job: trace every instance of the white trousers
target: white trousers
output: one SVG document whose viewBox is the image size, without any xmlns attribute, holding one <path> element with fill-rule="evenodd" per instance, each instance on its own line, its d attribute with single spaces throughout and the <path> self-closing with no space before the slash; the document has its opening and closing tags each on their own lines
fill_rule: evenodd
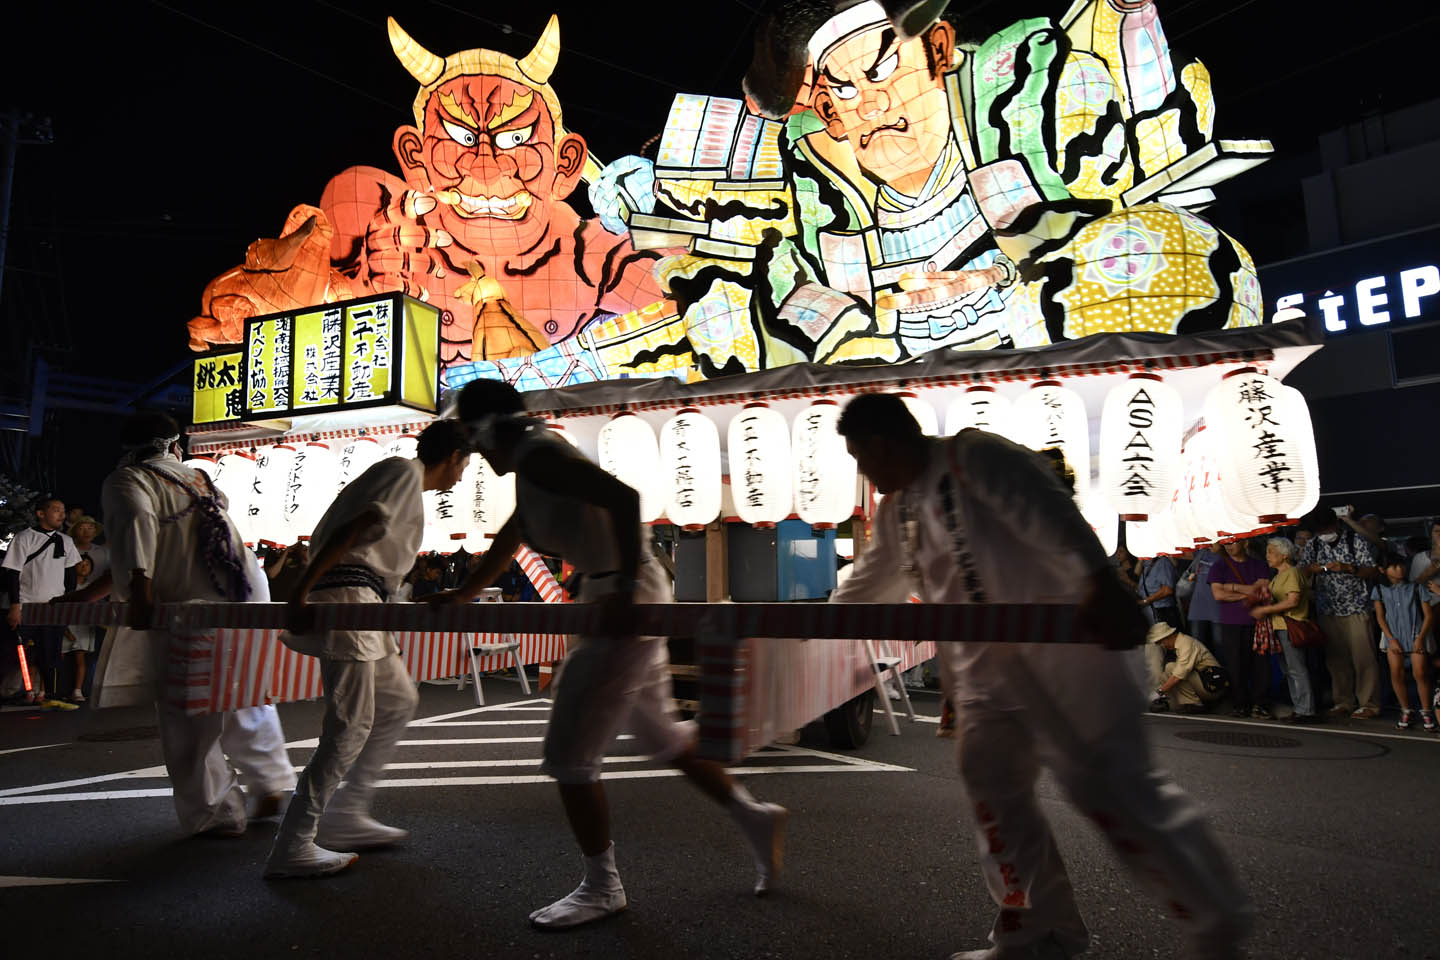
<svg viewBox="0 0 1440 960">
<path fill-rule="evenodd" d="M 240 784 L 257 796 L 289 791 L 297 781 L 286 748 L 277 712 L 273 706 L 249 708 L 226 713 L 189 716 L 184 711 L 161 702 L 156 706 L 163 757 L 172 784 L 174 805 L 182 828 L 192 834 L 218 827 L 243 828 L 247 820 L 245 801 Z"/>
<path fill-rule="evenodd" d="M 1194 801 L 1152 763 L 1139 712 L 1125 709 L 1109 720 L 1105 733 L 1088 737 L 1078 732 L 1092 725 L 1057 708 L 1050 671 L 1032 669 L 1027 655 L 1001 657 L 989 665 L 1002 671 L 988 695 L 957 704 L 959 769 L 974 808 L 980 857 L 986 885 L 999 909 L 990 937 L 998 945 L 1022 945 L 1052 934 L 1070 953 L 1085 949 L 1089 936 L 1052 834 L 1035 798 L 1035 784 L 1041 764 L 1050 769 L 1075 806 L 1097 825 L 1134 878 L 1180 922 L 1197 948 L 1228 944 L 1248 930 L 1254 910 Z M 1107 671 L 1129 671 L 1122 655 L 1092 647 L 1065 653 L 1061 658 L 1085 661 L 1083 669 L 1068 674 L 1068 700 L 1089 683 L 1102 690 Z M 1097 701 L 1092 708 L 1097 715 L 1111 708 Z"/>
<path fill-rule="evenodd" d="M 315 838 L 321 813 L 368 814 L 377 779 L 418 707 L 418 695 L 409 673 L 397 653 L 372 661 L 320 659 L 326 710 L 316 750 L 299 778 L 293 798 L 280 827 L 276 845 L 293 847 Z M 337 794 L 343 780 L 346 786 Z"/>
</svg>

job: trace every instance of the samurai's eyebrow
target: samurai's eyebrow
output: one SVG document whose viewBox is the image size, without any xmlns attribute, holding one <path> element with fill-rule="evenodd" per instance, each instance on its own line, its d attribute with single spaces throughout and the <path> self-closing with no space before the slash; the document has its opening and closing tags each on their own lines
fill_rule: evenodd
<svg viewBox="0 0 1440 960">
<path fill-rule="evenodd" d="M 892 27 L 885 27 L 881 34 L 879 50 L 873 64 L 865 71 L 867 78 L 872 76 L 880 64 L 889 54 L 896 43 L 896 36 Z"/>
</svg>

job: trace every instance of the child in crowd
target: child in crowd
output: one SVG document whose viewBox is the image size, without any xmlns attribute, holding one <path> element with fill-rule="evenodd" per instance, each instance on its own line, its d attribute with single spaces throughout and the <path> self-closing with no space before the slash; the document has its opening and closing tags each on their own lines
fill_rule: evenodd
<svg viewBox="0 0 1440 960">
<path fill-rule="evenodd" d="M 1373 587 L 1371 593 L 1377 620 L 1383 636 L 1382 644 L 1389 661 L 1392 685 L 1401 706 L 1400 729 L 1409 729 L 1414 721 L 1405 674 L 1405 657 L 1410 656 L 1415 684 L 1420 697 L 1420 718 L 1426 732 L 1437 730 L 1434 714 L 1428 707 L 1432 697 L 1427 654 L 1434 653 L 1432 601 L 1440 601 L 1417 583 L 1407 581 L 1409 563 L 1399 555 L 1391 555 L 1381 562 L 1385 580 Z"/>
</svg>

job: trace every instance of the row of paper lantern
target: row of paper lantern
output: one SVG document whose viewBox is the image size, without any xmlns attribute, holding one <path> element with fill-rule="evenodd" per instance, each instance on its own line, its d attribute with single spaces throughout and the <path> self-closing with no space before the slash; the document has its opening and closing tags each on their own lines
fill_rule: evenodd
<svg viewBox="0 0 1440 960">
<path fill-rule="evenodd" d="M 1308 408 L 1299 392 L 1249 368 L 1229 374 L 1205 396 L 1202 423 L 1187 440 L 1179 392 L 1154 374 L 1138 374 L 1110 389 L 1100 415 L 1098 480 L 1092 490 L 1089 418 L 1082 397 L 1055 381 L 1041 381 L 1012 402 L 989 387 L 972 387 L 950 404 L 944 421 L 947 435 L 972 426 L 1000 434 L 1032 448 L 1059 447 L 1076 472 L 1076 501 L 1111 551 L 1118 522 L 1125 521 L 1132 552 L 1147 555 L 1273 527 L 1313 509 L 1319 494 L 1314 438 Z M 836 401 L 820 398 L 790 421 L 765 403 L 748 404 L 731 419 L 726 440 L 735 515 L 753 526 L 772 526 L 792 515 L 819 527 L 839 524 L 855 513 L 856 467 L 836 429 L 840 408 Z M 414 457 L 416 438 L 406 435 L 383 441 L 368 436 L 349 440 L 337 453 L 321 443 L 280 444 L 190 463 L 210 473 L 232 502 L 230 511 L 247 542 L 291 542 L 308 536 L 338 490 L 384 456 Z M 699 528 L 719 517 L 723 495 L 720 436 L 715 422 L 690 407 L 671 416 L 658 431 L 632 412 L 615 415 L 598 433 L 599 465 L 638 491 L 643 521 L 665 518 L 682 527 Z M 426 493 L 426 551 L 478 550 L 514 509 L 514 476 L 498 477 L 477 454 L 453 490 Z M 925 434 L 939 432 L 934 408 L 912 394 L 901 394 Z"/>
</svg>

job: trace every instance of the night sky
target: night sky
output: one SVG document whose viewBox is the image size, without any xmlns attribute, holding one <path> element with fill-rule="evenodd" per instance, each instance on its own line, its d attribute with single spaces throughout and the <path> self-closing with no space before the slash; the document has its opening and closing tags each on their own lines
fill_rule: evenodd
<svg viewBox="0 0 1440 960">
<path fill-rule="evenodd" d="M 662 3 L 351 3 L 305 0 L 198 3 L 156 1 L 103 4 L 95 11 L 53 2 L 9 6 L 0 101 L 53 119 L 54 143 L 20 148 L 15 182 L 9 255 L 0 311 L 6 325 L 3 394 L 19 396 L 24 384 L 23 336 L 38 338 L 55 367 L 144 382 L 187 358 L 185 324 L 197 312 L 205 282 L 240 261 L 250 240 L 276 235 L 293 204 L 317 201 L 328 178 L 360 163 L 398 171 L 390 146 L 394 127 L 408 122 L 416 85 L 391 54 L 383 23 L 388 13 L 437 55 L 483 46 L 520 56 L 528 51 L 552 11 L 561 17 L 562 52 L 552 81 L 572 128 L 602 161 L 636 151 L 659 131 L 675 91 L 738 96 L 762 0 L 709 0 L 684 6 Z M 1436 83 L 1428 76 L 1440 7 L 1418 3 L 1323 5 L 1280 0 L 1161 0 L 1160 13 L 1173 47 L 1205 61 L 1215 81 L 1219 137 L 1273 139 L 1281 158 L 1223 188 L 1210 218 L 1249 247 L 1260 264 L 1305 252 L 1300 178 L 1318 172 L 1315 137 L 1348 122 L 1434 97 Z M 981 0 L 953 3 L 975 37 L 1024 16 L 1063 14 L 1069 0 Z M 102 447 L 95 469 L 112 461 L 103 420 L 65 421 L 66 446 Z M 58 487 L 92 503 L 100 479 L 65 475 Z"/>
</svg>

